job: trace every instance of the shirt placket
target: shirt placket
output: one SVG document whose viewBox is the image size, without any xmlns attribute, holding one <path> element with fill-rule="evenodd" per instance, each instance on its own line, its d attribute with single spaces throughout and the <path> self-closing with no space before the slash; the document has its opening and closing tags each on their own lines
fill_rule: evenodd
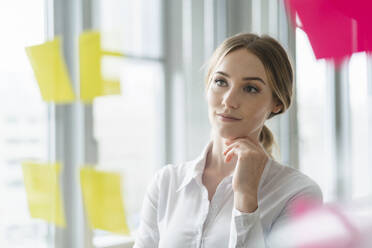
<svg viewBox="0 0 372 248">
<path fill-rule="evenodd" d="M 203 202 L 206 202 L 204 209 L 206 209 L 207 212 L 206 217 L 203 222 L 200 238 L 198 241 L 198 248 L 204 248 L 204 238 L 208 231 L 209 226 L 212 224 L 216 217 L 219 209 L 222 204 L 223 196 L 223 195 L 225 191 L 223 190 L 227 181 L 225 179 L 221 181 L 219 185 L 218 185 L 215 193 L 210 203 L 208 199 L 208 194 L 207 190 L 204 185 L 202 185 L 203 189 Z"/>
<path fill-rule="evenodd" d="M 196 181 L 200 188 L 202 193 L 202 197 L 201 208 L 203 212 L 203 213 L 201 216 L 201 218 L 199 226 L 197 233 L 196 242 L 196 248 L 200 248 L 203 247 L 203 240 L 205 232 L 204 231 L 204 224 L 207 220 L 208 219 L 209 211 L 210 204 L 208 198 L 208 194 L 207 190 L 200 180 L 202 179 L 198 177 L 197 179 L 196 177 Z"/>
</svg>

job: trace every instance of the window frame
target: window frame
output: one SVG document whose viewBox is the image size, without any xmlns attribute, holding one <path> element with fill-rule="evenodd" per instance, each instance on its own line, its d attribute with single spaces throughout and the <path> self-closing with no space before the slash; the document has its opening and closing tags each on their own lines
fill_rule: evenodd
<svg viewBox="0 0 372 248">
<path fill-rule="evenodd" d="M 163 143 L 159 149 L 160 164 L 177 163 L 192 159 L 199 154 L 209 137 L 209 126 L 204 95 L 203 78 L 199 65 L 202 65 L 219 43 L 228 36 L 243 31 L 259 33 L 267 33 L 278 39 L 287 49 L 292 57 L 295 66 L 295 33 L 288 20 L 283 1 L 275 2 L 268 0 L 239 0 L 235 1 L 219 0 L 208 0 L 204 1 L 194 0 L 176 1 L 162 0 L 163 51 L 164 81 L 162 88 L 160 131 Z M 70 226 L 65 229 L 53 228 L 55 247 L 93 247 L 93 236 L 85 219 L 77 173 L 79 166 L 86 163 L 93 164 L 97 163 L 97 144 L 93 136 L 93 110 L 91 105 L 76 103 L 65 105 L 48 104 L 48 115 L 49 119 L 48 132 L 49 161 L 58 160 L 64 164 L 61 183 L 63 192 L 67 222 Z M 46 37 L 52 38 L 56 35 L 63 35 L 63 42 L 64 54 L 67 66 L 71 76 L 74 88 L 78 90 L 78 53 L 75 39 L 81 31 L 99 27 L 98 0 L 83 0 L 79 1 L 67 0 L 46 0 Z M 350 130 L 348 122 L 348 106 L 342 106 L 341 102 L 348 102 L 347 91 L 347 67 L 343 66 L 340 70 L 330 67 L 328 76 L 331 83 L 330 92 L 332 99 L 332 124 L 335 129 L 333 143 L 337 148 L 334 155 L 337 160 L 337 199 L 347 199 L 351 196 L 348 190 L 350 183 L 344 179 L 350 169 L 349 159 L 346 154 L 349 148 Z M 272 122 L 271 126 L 279 141 L 281 162 L 299 169 L 299 154 L 297 112 L 297 105 L 295 99 L 290 110 Z M 372 104 L 372 56 L 367 59 L 368 102 Z M 369 123 L 372 123 L 372 109 L 369 109 Z M 236 20 L 236 16 L 244 16 L 243 20 Z M 249 8 L 250 15 L 247 19 L 247 12 L 245 8 Z M 104 246 L 114 248 L 117 244 Z M 71 16 L 67 22 L 65 16 Z M 372 131 L 369 136 L 372 143 Z M 202 115 L 204 119 L 199 123 Z M 204 25 L 195 25 L 200 22 Z"/>
</svg>

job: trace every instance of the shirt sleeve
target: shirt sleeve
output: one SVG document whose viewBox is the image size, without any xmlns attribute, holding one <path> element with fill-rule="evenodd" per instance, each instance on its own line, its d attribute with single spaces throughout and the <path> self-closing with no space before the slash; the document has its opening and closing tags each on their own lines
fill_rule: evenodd
<svg viewBox="0 0 372 248">
<path fill-rule="evenodd" d="M 158 182 L 160 173 L 158 172 L 153 178 L 147 190 L 143 203 L 142 207 L 140 225 L 136 233 L 135 242 L 133 248 L 154 248 L 158 247 L 159 239 L 159 232 L 157 220 L 157 214 L 159 194 L 159 186 Z"/>
<path fill-rule="evenodd" d="M 287 203 L 279 216 L 272 223 L 270 232 L 266 234 L 263 229 L 261 222 L 260 215 L 260 211 L 259 206 L 255 211 L 251 213 L 247 213 L 241 212 L 235 208 L 233 208 L 231 225 L 230 232 L 229 248 L 246 248 L 250 247 L 261 248 L 266 248 L 279 247 L 276 242 L 279 240 L 274 240 L 270 239 L 270 233 L 274 232 L 279 229 L 285 226 L 289 219 L 288 210 L 292 202 L 300 197 L 305 197 L 310 198 L 317 201 L 322 202 L 322 194 L 320 188 L 316 185 L 309 187 L 305 188 L 293 196 Z"/>
<path fill-rule="evenodd" d="M 229 248 L 239 248 L 248 247 L 265 248 L 264 237 L 260 219 L 259 208 L 257 208 L 254 212 L 250 213 L 245 213 L 241 212 L 235 208 L 233 208 L 231 225 L 230 232 Z"/>
</svg>

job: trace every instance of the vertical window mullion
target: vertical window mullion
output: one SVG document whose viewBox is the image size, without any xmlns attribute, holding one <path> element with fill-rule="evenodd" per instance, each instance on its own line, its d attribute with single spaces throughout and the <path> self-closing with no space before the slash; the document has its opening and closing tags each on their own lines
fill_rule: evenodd
<svg viewBox="0 0 372 248">
<path fill-rule="evenodd" d="M 173 76 L 177 70 L 179 64 L 173 55 L 182 49 L 181 41 L 175 38 L 175 32 L 179 30 L 179 27 L 183 23 L 173 16 L 179 16 L 178 13 L 182 10 L 177 1 L 162 0 L 162 11 L 163 13 L 161 23 L 163 27 L 163 33 L 162 48 L 164 59 L 164 81 L 161 90 L 162 100 L 159 107 L 159 114 L 161 118 L 159 125 L 161 126 L 159 136 L 163 143 L 160 147 L 159 150 L 160 157 L 159 162 L 162 166 L 174 160 L 175 151 L 173 149 L 173 144 L 178 144 L 174 141 L 174 137 L 177 134 L 181 134 L 185 131 L 183 130 L 178 131 L 181 125 L 174 125 L 174 122 L 168 113 L 173 113 L 174 109 L 174 104 L 178 104 L 176 108 L 181 109 L 178 102 L 173 101 L 172 97 L 172 91 L 181 83 L 173 82 Z M 183 153 L 178 156 L 183 158 Z M 184 137 L 178 137 L 183 140 L 184 142 Z M 180 101 L 180 98 L 174 100 Z M 182 113 L 182 111 L 177 111 L 178 113 Z M 169 14 L 174 12 L 174 15 Z"/>
<path fill-rule="evenodd" d="M 350 176 L 352 172 L 351 167 L 351 151 L 352 151 L 350 135 L 350 105 L 348 83 L 348 64 L 346 63 L 334 70 L 334 115 L 335 141 L 336 153 L 335 160 L 337 177 L 336 180 L 336 191 L 337 199 L 343 201 L 351 198 L 352 186 L 351 177 Z"/>
<path fill-rule="evenodd" d="M 88 164 L 91 165 L 96 165 L 98 162 L 98 146 L 97 142 L 94 137 L 94 127 L 93 108 L 92 104 L 82 104 L 81 109 L 81 127 L 83 132 L 82 143 L 82 164 L 76 166 L 78 167 Z M 93 17 L 99 14 L 93 11 L 95 10 L 94 5 L 97 1 L 85 0 L 81 1 L 80 11 L 82 26 L 82 31 L 95 29 L 98 27 L 94 26 Z M 81 216 L 81 220 L 82 222 L 80 226 L 81 230 L 80 230 L 83 234 L 80 241 L 84 246 L 84 248 L 93 248 L 93 234 L 91 229 L 87 226 L 88 221 L 84 212 Z M 75 169 L 78 171 L 78 168 Z"/>
<path fill-rule="evenodd" d="M 368 150 L 371 151 L 372 149 L 372 100 L 372 56 L 371 54 L 367 54 L 367 92 L 368 116 L 368 128 L 369 126 L 368 133 Z M 370 152 L 369 151 L 367 159 L 367 163 L 370 165 L 372 164 L 372 153 Z M 370 166 L 370 171 L 369 175 L 372 175 L 372 167 Z"/>
<path fill-rule="evenodd" d="M 204 83 L 203 76 L 200 70 L 204 62 L 204 46 L 203 34 L 204 30 L 203 13 L 203 2 L 196 0 L 183 1 L 183 26 L 182 26 L 184 38 L 183 47 L 183 61 L 185 66 L 186 94 L 186 103 L 185 107 L 186 113 L 186 140 L 187 144 L 186 149 L 186 159 L 188 160 L 192 159 L 199 154 L 209 139 L 209 126 L 207 110 L 204 98 Z"/>
<path fill-rule="evenodd" d="M 252 6 L 250 14 L 251 16 L 251 32 L 253 32 L 259 34 L 262 32 L 261 15 L 263 11 L 262 10 L 262 4 L 261 0 L 251 0 L 251 6 Z"/>
<path fill-rule="evenodd" d="M 279 116 L 279 145 L 281 153 L 281 159 L 283 163 L 291 166 L 298 169 L 300 164 L 299 159 L 299 141 L 298 143 L 299 136 L 298 132 L 297 111 L 296 84 L 295 75 L 296 71 L 294 68 L 294 83 L 292 103 L 290 108 L 286 114 Z M 279 40 L 283 45 L 286 49 L 294 66 L 296 65 L 296 35 L 294 29 L 290 25 L 289 20 L 286 14 L 285 9 L 284 2 L 279 2 L 277 12 L 278 10 L 278 31 L 277 31 Z"/>
<path fill-rule="evenodd" d="M 367 55 L 367 88 L 368 94 L 367 96 L 369 109 L 368 107 L 368 128 L 369 126 L 368 135 L 368 147 L 371 148 L 372 148 L 372 102 L 372 55 Z M 368 153 L 368 164 L 372 164 L 372 154 L 370 153 Z M 372 175 L 372 168 L 370 167 L 371 172 L 370 175 Z"/>
<path fill-rule="evenodd" d="M 73 248 L 90 247 L 86 242 L 84 228 L 85 223 L 79 181 L 79 167 L 83 162 L 84 157 L 83 152 L 84 128 L 83 124 L 84 112 L 82 105 L 77 101 L 69 104 L 52 106 L 54 123 L 53 135 L 53 139 L 55 143 L 54 153 L 55 155 L 53 159 L 62 163 L 61 178 L 60 182 L 62 191 L 64 208 L 66 220 L 66 228 L 55 228 L 55 248 L 69 247 Z M 53 0 L 53 27 L 49 30 L 53 30 L 53 33 L 49 35 L 50 38 L 58 36 L 62 37 L 62 53 L 66 63 L 73 87 L 77 96 L 79 95 L 79 85 L 77 40 L 75 39 L 81 31 L 81 1 L 63 0 Z"/>
</svg>

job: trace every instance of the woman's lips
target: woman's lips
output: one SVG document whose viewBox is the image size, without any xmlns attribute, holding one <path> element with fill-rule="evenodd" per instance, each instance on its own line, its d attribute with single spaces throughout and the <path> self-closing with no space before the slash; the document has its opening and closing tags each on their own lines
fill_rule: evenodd
<svg viewBox="0 0 372 248">
<path fill-rule="evenodd" d="M 226 122 L 236 122 L 242 120 L 240 119 L 232 116 L 221 114 L 217 114 L 219 120 Z"/>
</svg>

